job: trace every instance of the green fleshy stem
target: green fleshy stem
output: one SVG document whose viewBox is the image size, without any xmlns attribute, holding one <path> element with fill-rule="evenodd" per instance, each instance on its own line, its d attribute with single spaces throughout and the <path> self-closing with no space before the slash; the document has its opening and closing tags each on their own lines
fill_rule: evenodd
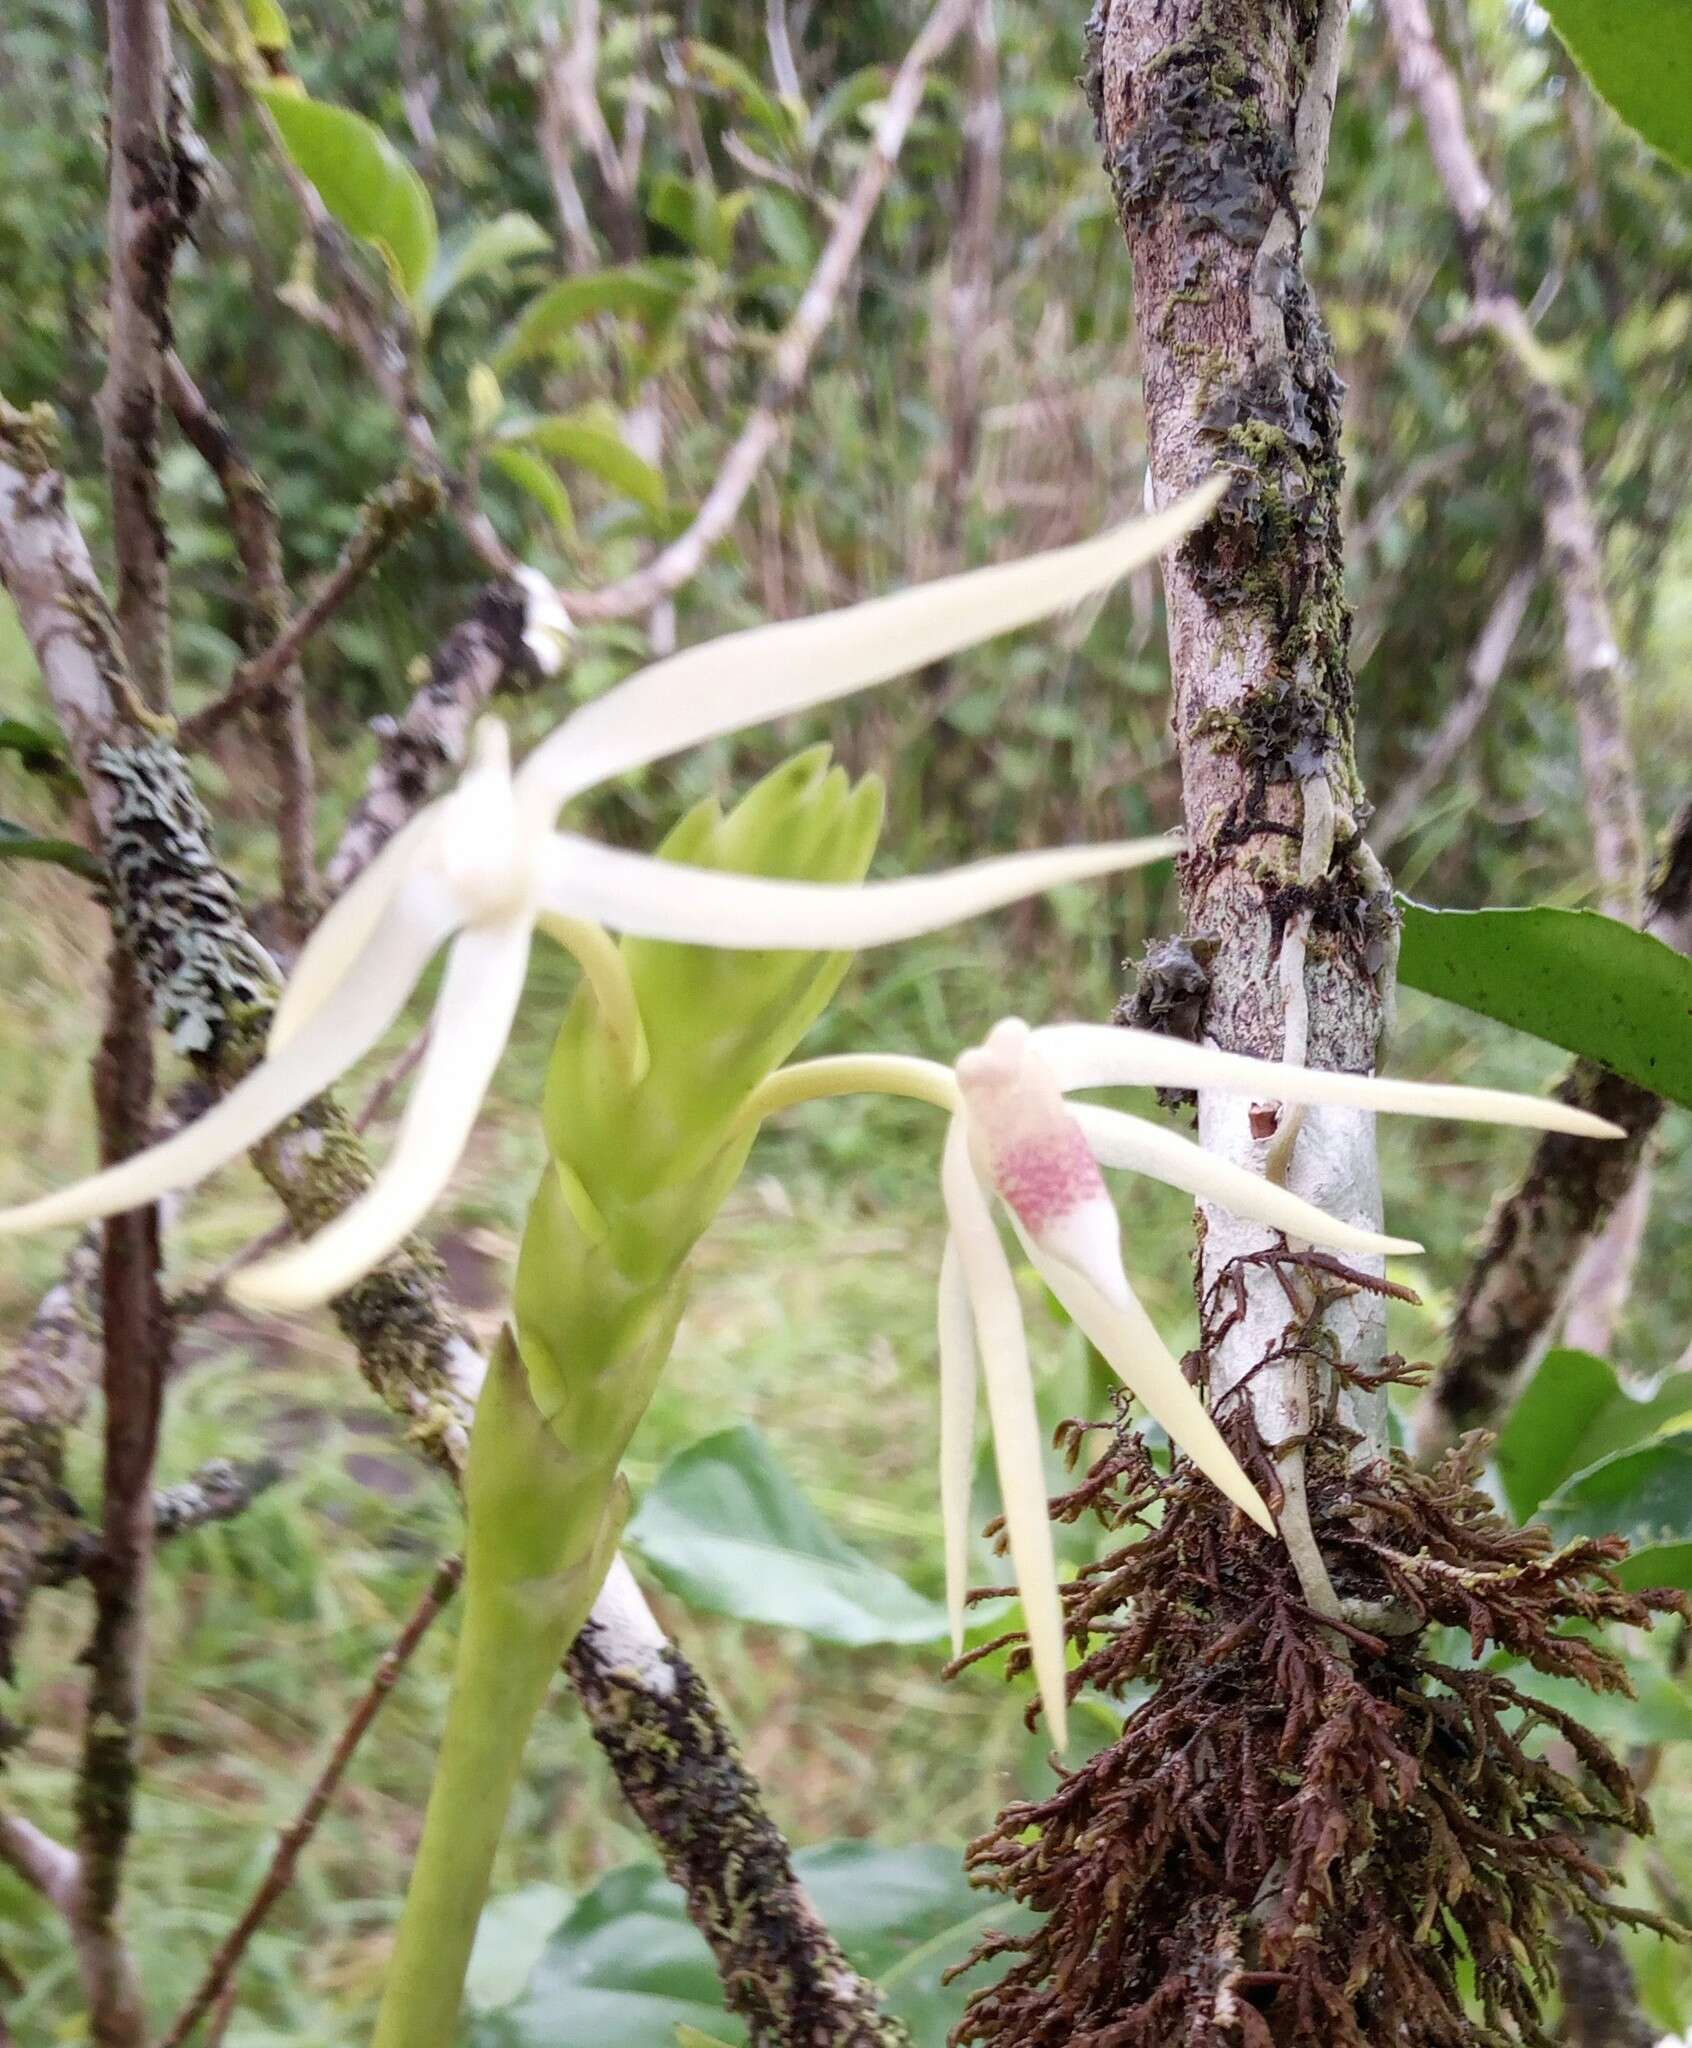
<svg viewBox="0 0 1692 2048">
<path fill-rule="evenodd" d="M 465 1486 L 469 1521 L 464 1617 L 446 1729 L 373 2048 L 450 2048 L 475 1931 L 527 1737 L 561 1657 L 586 1618 L 615 1551 L 623 1518 L 618 1467 L 671 1350 L 686 1294 L 685 1261 L 739 1175 L 755 1133 L 744 1114 L 753 1091 L 783 1063 L 837 990 L 850 955 L 729 951 L 625 939 L 620 948 L 643 1054 L 635 1059 L 627 1003 L 602 1008 L 591 975 L 569 1004 L 548 1073 L 543 1116 L 552 1157 L 527 1222 L 515 1284 L 516 1342 L 502 1341 L 478 1407 Z M 879 782 L 855 784 L 816 747 L 764 777 L 726 817 L 708 800 L 671 832 L 659 853 L 682 862 L 793 879 L 847 884 L 866 873 L 883 815 Z"/>
<path fill-rule="evenodd" d="M 626 1488 L 592 1487 L 536 1411 L 514 1344 L 506 1335 L 496 1350 L 474 1424 L 466 1483 L 469 1527 L 465 1605 L 448 1714 L 418 1850 L 374 2037 L 374 2048 L 451 2048 L 476 1929 L 530 1729 L 568 1646 L 585 1622 L 617 1546 L 627 1511 Z M 583 1508 L 591 1500 L 601 1507 L 596 1528 L 585 1532 Z"/>
</svg>

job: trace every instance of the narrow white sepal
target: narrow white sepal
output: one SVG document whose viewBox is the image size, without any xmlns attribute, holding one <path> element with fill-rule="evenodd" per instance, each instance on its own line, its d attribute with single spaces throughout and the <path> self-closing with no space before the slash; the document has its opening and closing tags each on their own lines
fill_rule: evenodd
<svg viewBox="0 0 1692 2048">
<path fill-rule="evenodd" d="M 1157 1034 L 1115 1026 L 1068 1023 L 1038 1027 L 1032 1036 L 1037 1049 L 1055 1071 L 1064 1090 L 1109 1086 L 1154 1086 L 1230 1092 L 1278 1102 L 1354 1107 L 1382 1112 L 1518 1126 L 1599 1138 L 1625 1135 L 1608 1121 L 1554 1100 L 1492 1089 L 1403 1081 L 1253 1059 Z"/>
<path fill-rule="evenodd" d="M 1281 1186 L 1217 1156 L 1185 1136 L 1129 1114 L 1094 1103 L 1071 1102 L 1067 1105 L 1101 1165 L 1141 1173 L 1227 1208 L 1237 1216 L 1264 1224 L 1320 1247 L 1362 1254 L 1416 1254 L 1424 1249 L 1419 1243 L 1373 1232 L 1338 1219 Z"/>
<path fill-rule="evenodd" d="M 310 1023 L 279 1052 L 272 1053 L 198 1119 L 164 1141 L 73 1186 L 0 1214 L 0 1233 L 84 1222 L 121 1212 L 197 1182 L 245 1152 L 332 1083 L 378 1042 L 396 1019 L 430 952 L 414 929 L 385 926 L 375 935 L 359 972 L 342 980 L 318 1007 Z"/>
<path fill-rule="evenodd" d="M 968 1289 L 955 1242 L 949 1233 L 942 1256 L 938 1292 L 938 1339 L 940 1374 L 940 1492 L 944 1546 L 946 1595 L 954 1657 L 961 1654 L 964 1647 L 977 1391 L 978 1360 Z"/>
<path fill-rule="evenodd" d="M 379 1263 L 418 1223 L 443 1190 L 459 1160 L 510 1031 L 527 964 L 530 932 L 526 919 L 516 917 L 499 926 L 476 927 L 461 934 L 453 945 L 435 1011 L 430 1041 L 390 1155 L 370 1188 L 326 1227 L 301 1244 L 238 1273 L 230 1282 L 230 1293 L 249 1308 L 278 1309 L 309 1307 L 339 1294 Z"/>
<path fill-rule="evenodd" d="M 632 936 L 737 949 L 855 950 L 919 936 L 1053 888 L 1170 858 L 1179 848 L 1171 837 L 1048 850 L 993 858 L 936 874 L 849 885 L 810 884 L 726 873 L 614 849 L 570 833 L 554 833 L 546 842 L 540 861 L 539 898 L 546 909 L 562 916 L 586 918 Z"/>
<path fill-rule="evenodd" d="M 1166 510 L 1077 545 L 936 581 L 820 616 L 770 624 L 702 644 L 647 667 L 605 696 L 575 712 L 528 757 L 517 777 L 529 814 L 553 818 L 563 803 L 595 785 L 708 740 L 871 687 L 1066 609 L 1164 552 L 1200 524 L 1217 503 L 1227 480 L 1217 478 Z"/>
<path fill-rule="evenodd" d="M 440 824 L 440 804 L 422 810 L 397 832 L 326 912 L 303 947 L 276 1005 L 267 1046 L 274 1057 L 296 1037 L 349 975 L 364 972 L 366 952 L 391 909 L 407 893 L 430 929 L 438 929 L 437 946 L 458 922 L 438 878 L 431 884 L 424 860 L 428 843 Z M 420 976 L 427 956 L 417 965 Z"/>
<path fill-rule="evenodd" d="M 1232 1501 L 1268 1532 L 1275 1533 L 1273 1517 L 1127 1283 L 1119 1300 L 1110 1300 L 1089 1276 L 1045 1252 L 1019 1229 L 1019 1234 L 1037 1270 L 1078 1326 L 1177 1447 Z"/>
<path fill-rule="evenodd" d="M 1067 1704 L 1063 1624 L 1044 1475 L 1043 1448 L 1021 1308 L 1014 1278 L 986 1197 L 977 1179 L 961 1118 L 950 1127 L 943 1158 L 942 1186 L 949 1222 L 973 1310 L 982 1375 L 985 1383 L 1010 1556 L 1023 1607 L 1035 1675 L 1055 1743 L 1061 1749 L 1067 1744 Z"/>
</svg>

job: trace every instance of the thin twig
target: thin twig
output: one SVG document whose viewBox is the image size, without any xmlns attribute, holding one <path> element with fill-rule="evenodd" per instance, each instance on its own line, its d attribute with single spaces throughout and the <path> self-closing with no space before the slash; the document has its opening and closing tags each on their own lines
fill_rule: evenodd
<svg viewBox="0 0 1692 2048">
<path fill-rule="evenodd" d="M 163 712 L 170 702 L 171 675 L 168 550 L 161 505 L 158 450 L 164 360 L 169 344 L 168 289 L 176 250 L 187 233 L 199 192 L 199 151 L 177 99 L 167 0 L 109 0 L 110 150 L 108 237 L 110 272 L 108 367 L 99 405 L 112 500 L 112 532 L 118 571 L 116 612 L 136 688 L 152 710 Z"/>
<path fill-rule="evenodd" d="M 925 92 L 929 72 L 966 24 L 978 0 L 939 0 L 902 62 L 886 97 L 872 146 L 793 315 L 774 348 L 759 400 L 718 468 L 716 478 L 689 527 L 649 563 L 614 585 L 566 598 L 572 614 L 584 619 L 617 619 L 643 614 L 691 580 L 710 552 L 728 534 L 757 475 L 778 440 L 788 411 L 801 391 L 816 346 L 830 322 Z"/>
<path fill-rule="evenodd" d="M 1562 606 L 1565 658 L 1575 710 L 1595 864 L 1605 907 L 1615 917 L 1638 918 L 1645 879 L 1646 837 L 1627 720 L 1622 657 L 1605 587 L 1601 537 L 1584 470 L 1582 415 L 1555 381 L 1510 279 L 1511 226 L 1508 205 L 1487 175 L 1469 132 L 1459 81 L 1436 40 L 1426 0 L 1385 0 L 1384 10 L 1405 91 L 1421 112 L 1431 154 L 1456 218 L 1477 328 L 1493 336 L 1524 414 L 1541 507 L 1545 564 Z"/>
<path fill-rule="evenodd" d="M 251 699 L 262 713 L 263 734 L 277 782 L 277 826 L 282 904 L 296 941 L 309 929 L 318 909 L 315 846 L 315 775 L 295 646 L 285 647 L 289 606 L 278 517 L 265 483 L 237 445 L 225 421 L 209 403 L 177 355 L 171 352 L 164 361 L 164 389 L 178 426 L 218 480 L 245 580 L 245 641 L 254 666 L 267 666 L 266 686 Z"/>
<path fill-rule="evenodd" d="M 214 1955 L 201 1982 L 158 2047 L 181 2048 L 225 1994 L 255 1933 L 289 1888 L 300 1859 L 368 1731 L 420 1643 L 460 1585 L 464 1562 L 455 1555 L 442 1563 L 397 1639 L 380 1661 L 370 1683 L 354 1709 L 298 1813 L 280 1835 L 267 1870 L 245 1911 Z"/>
<path fill-rule="evenodd" d="M 1469 656 L 1465 687 L 1451 706 L 1416 767 L 1395 786 L 1370 823 L 1370 838 L 1384 855 L 1402 837 L 1419 813 L 1424 802 L 1463 754 L 1478 729 L 1509 662 L 1541 570 L 1536 566 L 1517 569 L 1499 594 Z"/>
<path fill-rule="evenodd" d="M 438 482 L 407 472 L 379 490 L 361 506 L 356 524 L 334 567 L 295 614 L 286 620 L 272 641 L 236 671 L 223 695 L 181 723 L 179 741 L 188 750 L 204 746 L 230 718 L 263 702 L 278 685 L 287 686 L 287 674 L 308 642 L 330 621 L 397 542 L 438 508 L 442 496 Z"/>
<path fill-rule="evenodd" d="M 104 1497 L 100 1552 L 87 1569 L 95 1600 L 94 1630 L 86 1658 L 90 1673 L 76 1807 L 80 1876 L 76 1913 L 80 1941 L 110 1949 L 115 1940 L 126 1856 L 131 1832 L 146 1674 L 145 1616 L 153 1537 L 152 1484 L 170 1339 L 160 1281 L 158 1211 L 152 1206 L 108 1219 L 102 1227 L 102 1316 L 105 1402 Z M 149 1005 L 132 955 L 121 936 L 112 945 L 107 1026 L 96 1062 L 94 1085 L 103 1163 L 111 1164 L 148 1144 L 153 1074 Z M 138 2048 L 146 2032 L 138 1985 L 122 1971 L 89 1986 L 91 2035 L 98 2048 Z"/>
</svg>

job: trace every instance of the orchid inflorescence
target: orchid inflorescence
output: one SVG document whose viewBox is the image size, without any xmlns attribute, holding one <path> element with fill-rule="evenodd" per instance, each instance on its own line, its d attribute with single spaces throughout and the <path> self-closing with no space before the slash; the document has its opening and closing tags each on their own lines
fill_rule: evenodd
<svg viewBox="0 0 1692 2048">
<path fill-rule="evenodd" d="M 451 943 L 426 1050 L 390 1156 L 370 1189 L 309 1240 L 238 1272 L 229 1291 L 251 1307 L 301 1307 L 331 1298 L 373 1267 L 422 1219 L 456 1166 L 511 1028 L 537 927 L 577 957 L 636 1078 L 645 1056 L 642 1025 L 611 930 L 662 940 L 735 949 L 850 950 L 919 935 L 1040 891 L 1167 858 L 1175 844 L 1166 836 L 1005 856 L 930 876 L 854 885 L 820 885 L 709 871 L 609 847 L 555 827 L 562 806 L 601 784 L 708 740 L 874 686 L 1075 604 L 1172 546 L 1201 522 L 1220 496 L 1213 482 L 1168 509 L 1070 547 L 937 581 L 828 614 L 754 628 L 662 659 L 567 717 L 513 773 L 505 728 L 490 718 L 476 728 L 472 763 L 454 789 L 412 817 L 329 911 L 304 948 L 275 1009 L 265 1060 L 201 1118 L 168 1139 L 63 1191 L 0 1212 L 0 1231 L 19 1231 L 109 1216 L 200 1180 L 254 1145 L 366 1055 L 394 1023 L 436 952 Z M 543 670 L 562 665 L 572 626 L 547 580 L 525 572 L 525 646 Z"/>
<path fill-rule="evenodd" d="M 1065 1100 L 1072 1091 L 1121 1086 L 1214 1090 L 1295 1105 L 1330 1105 L 1618 1138 L 1616 1126 L 1561 1102 L 1487 1089 L 1407 1082 L 1251 1058 L 1141 1030 L 1072 1022 L 1038 1027 L 1007 1018 L 953 1066 L 892 1054 L 797 1062 L 771 1077 L 752 1099 L 747 1115 L 762 1118 L 799 1103 L 844 1093 L 873 1092 L 920 1099 L 950 1114 L 940 1182 L 949 1227 L 939 1273 L 940 1481 L 948 1601 L 955 1649 L 962 1648 L 978 1372 L 985 1385 L 1010 1557 L 1024 1609 L 1035 1676 L 1055 1740 L 1066 1740 L 1066 1692 L 1063 1635 L 1033 1382 L 1016 1279 L 995 1224 L 990 1199 L 996 1196 L 1035 1271 L 1071 1318 L 1177 1447 L 1233 1502 L 1267 1531 L 1276 1528 L 1268 1509 L 1142 1306 L 1124 1270 L 1119 1222 L 1100 1168 L 1140 1172 L 1313 1246 L 1362 1256 L 1418 1253 L 1422 1246 L 1328 1214 L 1269 1178 L 1223 1159 L 1169 1128 L 1101 1104 Z"/>
</svg>

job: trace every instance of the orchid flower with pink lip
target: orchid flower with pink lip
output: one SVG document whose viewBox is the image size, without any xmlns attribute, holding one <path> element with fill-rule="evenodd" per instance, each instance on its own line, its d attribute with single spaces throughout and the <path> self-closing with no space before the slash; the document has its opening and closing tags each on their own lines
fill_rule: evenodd
<svg viewBox="0 0 1692 2048">
<path fill-rule="evenodd" d="M 999 857 L 936 875 L 854 885 L 815 885 L 704 869 L 614 849 L 556 827 L 563 805 L 602 783 L 713 738 L 845 697 L 1065 609 L 1154 558 L 1200 524 L 1221 495 L 1215 482 L 1168 509 L 1074 546 L 945 579 L 820 616 L 752 628 L 661 660 L 570 715 L 513 773 L 504 727 L 487 719 L 476 730 L 471 764 L 457 785 L 406 824 L 322 919 L 281 992 L 264 1060 L 200 1119 L 164 1142 L 61 1192 L 0 1212 L 0 1231 L 17 1231 L 108 1216 L 198 1181 L 253 1146 L 370 1051 L 392 1026 L 437 950 L 450 947 L 428 1043 L 390 1156 L 368 1191 L 313 1237 L 237 1274 L 230 1292 L 253 1307 L 301 1307 L 333 1297 L 378 1263 L 424 1216 L 456 1166 L 509 1033 L 537 927 L 577 957 L 636 1076 L 645 1062 L 643 1031 L 611 931 L 691 944 L 744 949 L 853 950 L 919 935 L 1046 889 L 1167 858 L 1175 843 L 1166 837 Z M 531 570 L 518 577 L 526 599 L 524 642 L 541 668 L 554 672 L 565 658 L 571 622 L 551 584 Z"/>
<path fill-rule="evenodd" d="M 747 1114 L 758 1119 L 806 1101 L 844 1093 L 877 1092 L 925 1100 L 950 1114 L 940 1179 L 948 1226 L 939 1275 L 940 1483 L 948 1602 L 955 1649 L 962 1648 L 977 1379 L 985 1384 L 1011 1563 L 1022 1599 L 1036 1681 L 1058 1746 L 1067 1730 L 1064 1643 L 1032 1374 L 1016 1282 L 993 1216 L 995 1198 L 1042 1281 L 1174 1444 L 1242 1511 L 1273 1533 L 1269 1511 L 1136 1296 L 1124 1269 L 1120 1226 L 1101 1168 L 1140 1172 L 1314 1246 L 1361 1256 L 1419 1253 L 1421 1246 L 1339 1218 L 1166 1127 L 1098 1103 L 1066 1101 L 1072 1091 L 1120 1086 L 1208 1089 L 1301 1105 L 1332 1104 L 1386 1112 L 1525 1126 L 1599 1138 L 1623 1135 L 1615 1125 L 1557 1101 L 1479 1088 L 1408 1082 L 1259 1060 L 1139 1030 L 1070 1022 L 1034 1028 L 1010 1018 L 952 1067 L 899 1055 L 847 1056 L 797 1063 L 777 1072 L 754 1096 Z"/>
</svg>

